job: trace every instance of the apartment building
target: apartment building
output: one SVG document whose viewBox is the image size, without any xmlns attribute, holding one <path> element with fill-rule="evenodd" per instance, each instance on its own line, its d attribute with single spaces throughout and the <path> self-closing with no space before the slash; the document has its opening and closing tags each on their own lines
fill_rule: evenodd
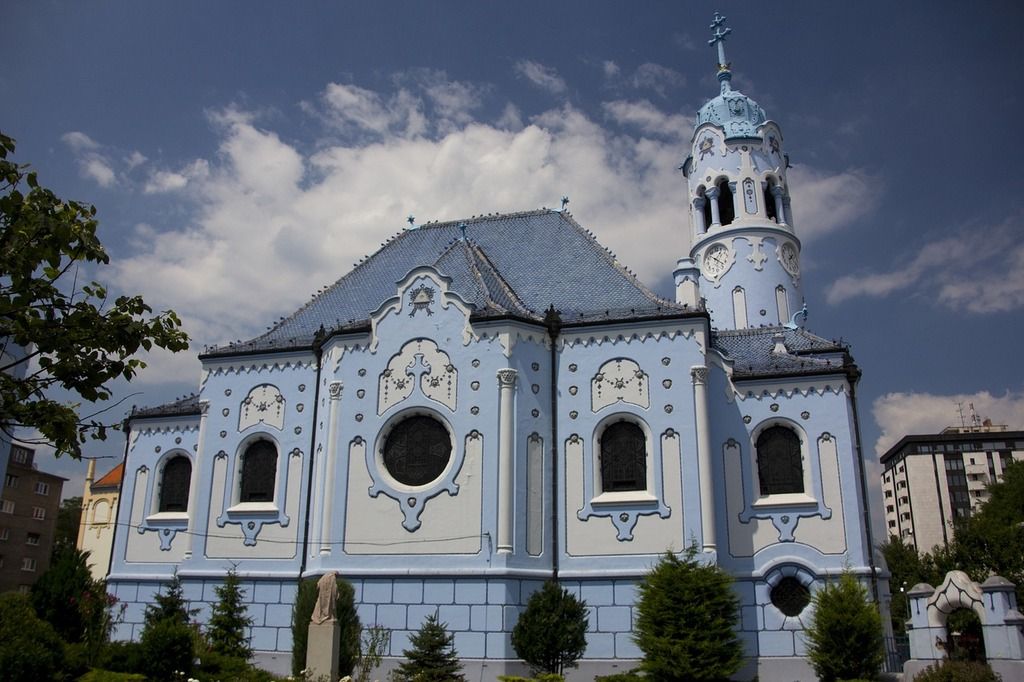
<svg viewBox="0 0 1024 682">
<path fill-rule="evenodd" d="M 0 592 L 18 590 L 26 593 L 38 577 L 48 568 L 54 542 L 57 517 L 65 478 L 37 470 L 33 450 L 13 444 L 0 498 Z"/>
<path fill-rule="evenodd" d="M 940 434 L 906 435 L 879 459 L 884 469 L 881 476 L 886 528 L 889 535 L 901 537 L 922 552 L 929 552 L 936 546 L 943 546 L 952 540 L 954 519 L 969 515 L 988 499 L 988 485 L 1002 478 L 1003 470 L 1013 460 L 1024 460 L 1024 431 L 1010 430 L 1004 425 L 993 425 L 987 420 L 979 424 L 946 428 Z"/>
</svg>

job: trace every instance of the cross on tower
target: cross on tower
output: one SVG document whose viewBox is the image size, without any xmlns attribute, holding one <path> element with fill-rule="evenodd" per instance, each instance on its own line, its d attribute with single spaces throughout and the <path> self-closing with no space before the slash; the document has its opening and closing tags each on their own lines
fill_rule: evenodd
<svg viewBox="0 0 1024 682">
<path fill-rule="evenodd" d="M 713 31 L 713 38 L 708 41 L 709 46 L 717 46 L 718 54 L 718 61 L 720 70 L 726 70 L 729 66 L 725 58 L 724 42 L 727 35 L 731 34 L 731 28 L 723 26 L 727 18 L 716 11 L 710 27 Z"/>
</svg>

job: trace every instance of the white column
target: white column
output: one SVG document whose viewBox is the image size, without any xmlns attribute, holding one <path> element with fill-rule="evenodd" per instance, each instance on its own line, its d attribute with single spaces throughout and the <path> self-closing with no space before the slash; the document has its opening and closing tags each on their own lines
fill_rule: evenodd
<svg viewBox="0 0 1024 682">
<path fill-rule="evenodd" d="M 324 493 L 322 497 L 322 519 L 320 556 L 327 556 L 331 555 L 331 547 L 332 521 L 334 493 L 333 487 L 336 469 L 338 434 L 338 423 L 343 385 L 341 381 L 330 382 L 329 389 L 329 423 L 326 437 L 327 439 L 324 485 Z"/>
<path fill-rule="evenodd" d="M 694 393 L 700 498 L 702 543 L 702 551 L 716 551 L 716 537 L 714 511 L 714 488 L 713 483 L 710 426 L 707 401 L 707 383 L 709 372 L 707 366 L 692 366 L 691 371 Z"/>
<path fill-rule="evenodd" d="M 710 187 L 705 190 L 706 199 L 711 202 L 711 220 L 712 226 L 721 226 L 720 212 L 718 200 L 720 193 L 718 187 Z"/>
<path fill-rule="evenodd" d="M 771 192 L 774 199 L 776 212 L 776 219 L 778 224 L 781 225 L 787 224 L 784 203 L 784 191 L 782 187 L 776 185 L 771 188 Z"/>
<path fill-rule="evenodd" d="M 707 200 L 704 196 L 698 196 L 693 199 L 693 211 L 694 221 L 696 228 L 696 234 L 699 235 L 705 233 L 707 229 L 705 222 L 703 210 Z"/>
<path fill-rule="evenodd" d="M 497 553 L 511 553 L 513 549 L 513 519 L 512 506 L 514 486 L 514 396 L 517 374 L 515 369 L 501 369 L 497 374 L 499 389 L 499 430 L 498 453 L 499 472 L 498 481 L 498 508 Z"/>
<path fill-rule="evenodd" d="M 199 400 L 200 419 L 196 450 L 193 460 L 190 480 L 188 501 L 187 505 L 188 521 L 183 559 L 186 561 L 192 558 L 193 554 L 194 540 L 198 531 L 198 488 L 200 479 L 201 459 L 205 451 L 205 442 L 208 420 L 208 412 L 210 404 L 209 400 Z"/>
</svg>

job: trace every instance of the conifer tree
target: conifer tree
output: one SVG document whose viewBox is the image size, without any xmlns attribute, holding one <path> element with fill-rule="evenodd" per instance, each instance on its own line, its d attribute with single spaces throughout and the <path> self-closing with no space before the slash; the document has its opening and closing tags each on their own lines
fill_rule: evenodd
<svg viewBox="0 0 1024 682">
<path fill-rule="evenodd" d="M 243 601 L 245 595 L 236 572 L 233 567 L 227 574 L 224 584 L 214 589 L 218 600 L 213 606 L 207 632 L 212 649 L 220 654 L 248 661 L 252 653 L 246 633 L 254 620 L 247 615 L 247 608 Z"/>
<path fill-rule="evenodd" d="M 838 582 L 829 583 L 815 593 L 812 599 L 814 613 L 805 633 L 808 645 L 808 656 L 817 675 L 824 682 L 851 679 L 874 679 L 883 663 L 884 644 L 881 618 L 877 609 L 869 600 L 867 591 L 850 572 L 844 572 Z"/>
<path fill-rule="evenodd" d="M 653 679 L 666 682 L 689 680 L 726 680 L 739 668 L 742 661 L 742 647 L 735 633 L 739 602 L 731 587 L 731 578 L 715 565 L 701 563 L 696 559 L 697 549 L 692 545 L 681 557 L 668 552 L 639 583 L 634 638 L 644 655 L 639 669 Z"/>
<path fill-rule="evenodd" d="M 187 675 L 192 671 L 195 641 L 189 618 L 198 613 L 198 609 L 189 609 L 184 596 L 180 578 L 176 571 L 165 591 L 154 596 L 154 603 L 147 606 L 144 615 L 144 624 L 140 642 L 146 673 L 151 679 L 168 680 L 178 673 Z"/>
<path fill-rule="evenodd" d="M 513 629 L 511 641 L 517 655 L 527 663 L 535 674 L 544 673 L 561 675 L 566 668 L 573 668 L 586 649 L 586 633 L 588 614 L 586 604 L 554 581 L 547 581 L 542 588 L 533 594 Z"/>
<path fill-rule="evenodd" d="M 431 682 L 462 681 L 466 678 L 461 675 L 462 665 L 454 648 L 454 636 L 447 632 L 447 624 L 438 622 L 438 617 L 436 613 L 428 616 L 418 631 L 409 637 L 412 649 L 402 651 L 407 661 L 400 665 L 394 674 L 394 679 L 400 682 Z"/>
</svg>

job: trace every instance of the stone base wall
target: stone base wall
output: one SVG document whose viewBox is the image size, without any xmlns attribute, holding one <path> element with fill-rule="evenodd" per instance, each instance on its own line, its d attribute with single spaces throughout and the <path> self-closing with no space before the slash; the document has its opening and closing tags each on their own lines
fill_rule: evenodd
<svg viewBox="0 0 1024 682">
<path fill-rule="evenodd" d="M 511 632 L 531 595 L 543 585 L 541 580 L 504 577 L 443 577 L 421 578 L 361 577 L 345 576 L 354 588 L 357 611 L 364 626 L 378 625 L 392 631 L 383 673 L 399 662 L 411 636 L 429 615 L 435 613 L 453 635 L 455 648 L 473 679 L 496 679 L 497 675 L 526 673 L 511 645 Z M 586 654 L 578 669 L 569 674 L 569 680 L 593 680 L 594 675 L 628 671 L 634 667 L 642 655 L 631 637 L 637 595 L 634 579 L 607 580 L 562 580 L 563 587 L 587 602 L 589 613 Z M 779 618 L 766 593 L 752 583 L 740 581 L 734 584 L 742 605 L 738 634 L 748 661 L 737 679 L 748 679 L 756 673 L 761 680 L 813 678 L 804 656 L 805 648 L 802 631 L 794 628 L 794 619 Z M 297 589 L 296 580 L 241 580 L 249 615 L 253 620 L 251 644 L 258 666 L 284 675 L 289 672 L 291 652 L 291 613 Z M 124 620 L 113 635 L 117 640 L 137 640 L 141 633 L 144 610 L 164 584 L 154 581 L 112 581 L 109 590 L 127 605 Z M 207 623 L 220 580 L 182 578 L 184 594 L 200 623 Z"/>
</svg>

